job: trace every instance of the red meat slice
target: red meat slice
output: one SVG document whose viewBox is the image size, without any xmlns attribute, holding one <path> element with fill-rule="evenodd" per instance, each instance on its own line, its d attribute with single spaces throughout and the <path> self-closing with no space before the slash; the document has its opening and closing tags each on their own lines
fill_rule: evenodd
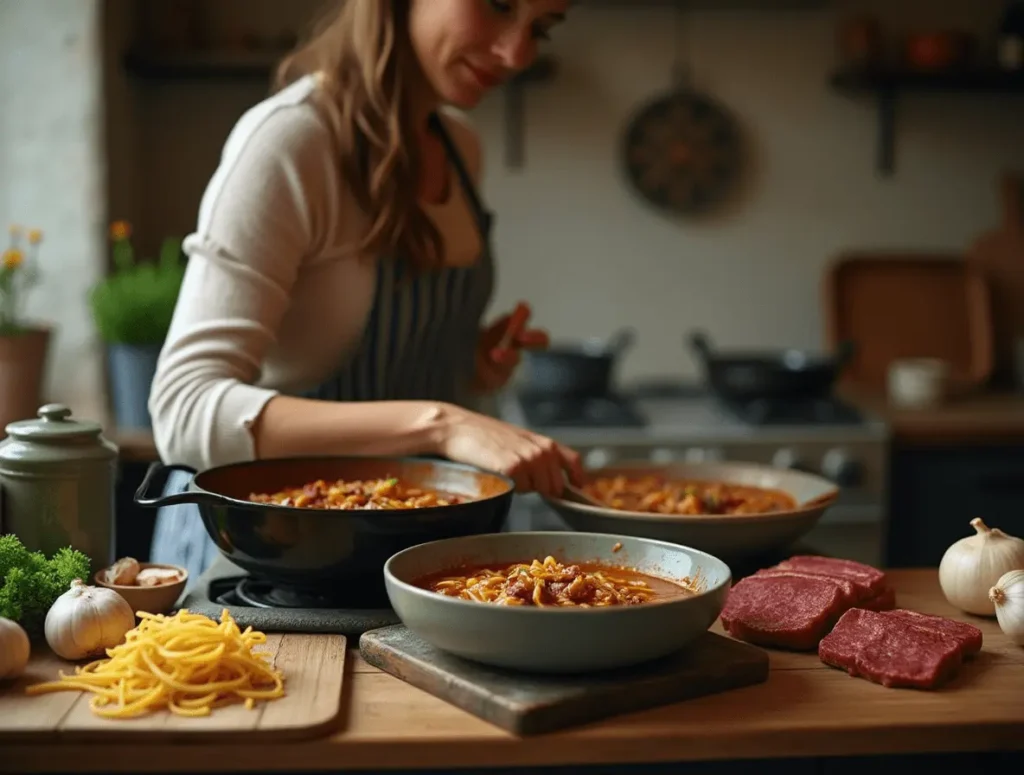
<svg viewBox="0 0 1024 775">
<path fill-rule="evenodd" d="M 885 616 L 891 619 L 905 621 L 921 628 L 933 631 L 959 644 L 962 655 L 966 658 L 973 656 L 981 650 L 983 643 L 983 635 L 980 629 L 970 624 L 945 617 L 924 614 L 904 609 L 885 611 Z"/>
<path fill-rule="evenodd" d="M 962 648 L 960 643 L 942 633 L 920 627 L 906 620 L 867 610 L 855 608 L 844 614 L 829 634 L 822 639 L 818 651 L 820 659 L 826 664 L 843 669 L 849 673 L 886 686 L 933 689 L 955 674 L 962 661 Z"/>
<path fill-rule="evenodd" d="M 886 577 L 884 572 L 868 565 L 849 560 L 813 555 L 795 555 L 777 565 L 778 569 L 796 570 L 808 573 L 814 573 L 847 579 L 855 583 L 862 585 L 874 593 L 882 592 L 886 586 Z"/>
<path fill-rule="evenodd" d="M 889 586 L 877 594 L 856 604 L 855 607 L 873 611 L 888 611 L 895 608 L 896 602 L 895 590 Z"/>
<path fill-rule="evenodd" d="M 878 616 L 861 616 L 862 609 L 851 609 L 841 617 L 831 632 L 821 640 L 818 649 L 819 658 L 827 665 L 845 670 L 852 676 L 858 675 L 857 664 L 857 657 L 872 638 L 880 637 L 885 627 L 891 627 L 893 623 Z"/>
<path fill-rule="evenodd" d="M 873 597 L 874 593 L 865 586 L 848 579 L 840 578 L 835 576 L 773 567 L 758 571 L 753 575 L 757 577 L 794 577 L 815 578 L 824 580 L 840 589 L 845 606 L 849 607 L 860 601 Z"/>
<path fill-rule="evenodd" d="M 721 617 L 724 627 L 733 637 L 755 644 L 798 650 L 813 650 L 847 607 L 841 588 L 828 579 L 807 575 L 794 574 L 785 576 L 754 575 L 743 579 L 731 589 Z"/>
</svg>

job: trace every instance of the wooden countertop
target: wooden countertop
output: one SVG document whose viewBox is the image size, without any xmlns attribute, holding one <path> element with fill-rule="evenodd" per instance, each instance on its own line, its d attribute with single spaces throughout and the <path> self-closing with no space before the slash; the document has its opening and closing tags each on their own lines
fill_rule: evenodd
<svg viewBox="0 0 1024 775">
<path fill-rule="evenodd" d="M 101 755 L 94 746 L 53 741 L 35 744 L 4 743 L 0 772 L 147 772 L 170 769 L 177 772 L 292 771 L 391 768 L 434 768 L 660 762 L 694 760 L 1006 750 L 1024 750 L 1024 651 L 1000 632 L 995 621 L 961 616 L 983 628 L 984 650 L 948 688 L 934 692 L 888 689 L 825 667 L 814 654 L 771 652 L 771 675 L 765 684 L 625 716 L 562 733 L 519 739 L 374 668 L 352 653 L 346 678 L 347 712 L 342 728 L 327 738 L 309 742 L 235 745 L 181 741 L 174 745 L 116 744 L 117 756 Z M 928 613 L 957 615 L 941 596 L 935 570 L 899 570 L 891 572 L 901 606 Z"/>
<path fill-rule="evenodd" d="M 946 403 L 932 408 L 906 409 L 891 406 L 882 396 L 844 388 L 840 394 L 857 406 L 883 419 L 889 424 L 894 440 L 901 443 L 934 445 L 945 444 L 1024 444 L 1024 393 L 995 392 L 970 394 L 949 399 Z"/>
</svg>

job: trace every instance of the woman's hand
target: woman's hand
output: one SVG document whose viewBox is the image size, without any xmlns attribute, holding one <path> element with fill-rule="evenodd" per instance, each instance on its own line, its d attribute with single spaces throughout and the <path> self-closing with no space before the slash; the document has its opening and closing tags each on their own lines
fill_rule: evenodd
<svg viewBox="0 0 1024 775">
<path fill-rule="evenodd" d="M 512 313 L 502 316 L 482 332 L 477 348 L 474 387 L 478 392 L 489 393 L 499 390 L 507 384 L 519 364 L 521 349 L 545 349 L 549 344 L 548 334 L 540 329 L 527 329 L 526 324 L 531 313 L 528 305 L 521 301 Z"/>
<path fill-rule="evenodd" d="M 563 492 L 565 475 L 575 486 L 583 485 L 583 475 L 580 457 L 575 451 L 549 438 L 491 417 L 466 410 L 454 405 L 444 404 L 441 414 L 439 445 L 439 453 L 450 459 L 508 475 L 514 480 L 518 491 L 535 491 L 544 495 L 557 496 Z"/>
</svg>

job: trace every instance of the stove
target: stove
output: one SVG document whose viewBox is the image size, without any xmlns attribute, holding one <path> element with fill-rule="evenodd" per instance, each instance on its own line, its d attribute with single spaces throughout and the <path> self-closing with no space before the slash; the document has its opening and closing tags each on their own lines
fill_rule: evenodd
<svg viewBox="0 0 1024 775">
<path fill-rule="evenodd" d="M 857 409 L 835 396 L 802 400 L 772 399 L 757 399 L 746 401 L 732 401 L 720 399 L 725 409 L 741 420 L 754 426 L 805 424 L 811 426 L 853 426 L 862 425 L 865 421 L 865 416 Z"/>
<path fill-rule="evenodd" d="M 887 493 L 889 429 L 885 422 L 835 397 L 806 401 L 777 401 L 727 402 L 711 394 L 703 385 L 668 379 L 622 389 L 615 400 L 643 419 L 643 423 L 607 416 L 600 422 L 584 422 L 584 409 L 577 409 L 576 422 L 566 422 L 571 410 L 566 408 L 556 416 L 546 416 L 536 408 L 536 397 L 509 390 L 499 399 L 502 418 L 549 436 L 579 451 L 588 468 L 600 468 L 621 461 L 647 460 L 656 465 L 684 462 L 740 461 L 809 472 L 826 477 L 840 486 L 840 497 L 822 521 L 879 523 L 883 519 Z"/>
<path fill-rule="evenodd" d="M 360 584 L 350 592 L 326 593 L 319 591 L 315 593 L 270 582 L 250 575 L 223 557 L 218 557 L 187 593 L 181 605 L 191 611 L 217 619 L 226 607 L 240 627 L 250 626 L 264 632 L 296 632 L 341 634 L 353 639 L 369 630 L 391 625 L 399 622 L 388 601 L 382 578 L 379 583 Z"/>
<path fill-rule="evenodd" d="M 623 427 L 638 428 L 646 425 L 646 419 L 636 407 L 636 402 L 630 397 L 619 395 L 589 396 L 563 396 L 539 393 L 524 393 L 519 395 L 520 404 L 529 424 L 541 427 Z"/>
</svg>

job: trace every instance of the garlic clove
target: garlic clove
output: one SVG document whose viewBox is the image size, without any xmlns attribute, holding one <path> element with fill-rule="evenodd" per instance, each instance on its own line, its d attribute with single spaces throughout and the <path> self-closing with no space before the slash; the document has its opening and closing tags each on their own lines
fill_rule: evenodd
<svg viewBox="0 0 1024 775">
<path fill-rule="evenodd" d="M 135 615 L 130 605 L 114 590 L 101 587 L 91 587 L 76 579 L 70 586 L 69 590 L 58 597 L 49 610 L 44 623 L 44 630 L 47 643 L 58 656 L 70 660 L 77 660 L 104 655 L 106 650 L 121 643 L 126 633 L 135 626 Z"/>
<path fill-rule="evenodd" d="M 140 571 L 140 564 L 135 558 L 127 557 L 119 560 L 106 571 L 105 580 L 108 583 L 118 585 L 135 585 L 137 577 Z"/>
<path fill-rule="evenodd" d="M 997 620 L 1001 629 L 1015 644 L 1024 646 L 1024 569 L 1018 569 L 1005 573 L 990 590 L 988 596 L 994 607 Z"/>
<path fill-rule="evenodd" d="M 150 587 L 173 583 L 181 579 L 180 571 L 168 568 L 146 568 L 139 572 L 135 582 L 140 586 Z"/>
</svg>

